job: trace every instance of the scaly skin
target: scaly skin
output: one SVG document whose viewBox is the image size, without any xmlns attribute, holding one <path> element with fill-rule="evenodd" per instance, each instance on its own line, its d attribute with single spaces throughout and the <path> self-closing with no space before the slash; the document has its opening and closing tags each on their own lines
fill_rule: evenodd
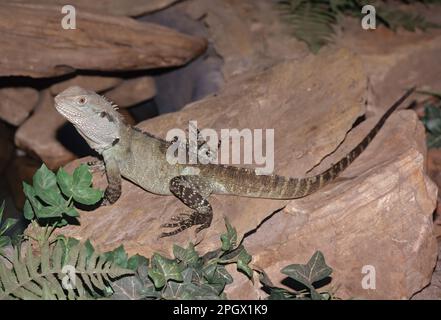
<svg viewBox="0 0 441 320">
<path fill-rule="evenodd" d="M 166 159 L 166 152 L 170 143 L 143 132 L 126 124 L 111 102 L 94 92 L 78 87 L 70 87 L 55 97 L 56 109 L 73 124 L 89 145 L 101 155 L 104 161 L 108 180 L 108 186 L 105 193 L 105 203 L 111 204 L 117 201 L 121 194 L 121 177 L 126 178 L 149 192 L 161 195 L 174 195 L 193 211 L 173 218 L 171 222 L 162 226 L 176 229 L 170 232 L 165 232 L 160 236 L 169 236 L 174 235 L 194 225 L 198 225 L 197 232 L 210 226 L 213 215 L 212 208 L 208 200 L 210 194 L 227 194 L 258 198 L 281 199 L 292 199 L 306 196 L 318 190 L 333 180 L 355 160 L 366 148 L 384 124 L 387 119 L 415 89 L 410 89 L 386 112 L 366 137 L 350 152 L 338 162 L 323 172 L 315 176 L 300 178 L 292 178 L 275 175 L 256 175 L 253 170 L 230 166 L 207 164 L 170 164 Z"/>
</svg>

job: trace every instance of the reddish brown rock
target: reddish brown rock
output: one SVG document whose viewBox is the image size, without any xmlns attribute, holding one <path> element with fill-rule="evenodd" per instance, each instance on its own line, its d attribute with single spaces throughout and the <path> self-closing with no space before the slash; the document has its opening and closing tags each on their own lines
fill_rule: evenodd
<svg viewBox="0 0 441 320">
<path fill-rule="evenodd" d="M 53 103 L 53 98 L 48 90 L 41 91 L 41 99 L 34 113 L 17 131 L 15 135 L 15 143 L 17 146 L 36 158 L 42 160 L 49 168 L 54 169 L 76 158 L 74 154 L 63 146 L 57 138 L 57 130 L 65 123 L 65 119 L 55 110 Z"/>
<path fill-rule="evenodd" d="M 0 57 L 0 75 L 11 75 L 41 77 L 60 75 L 72 72 L 76 69 L 90 69 L 108 71 L 138 70 L 142 69 L 178 66 L 184 64 L 204 51 L 207 43 L 204 39 L 185 35 L 165 27 L 149 23 L 142 23 L 130 18 L 103 15 L 86 12 L 78 12 L 76 18 L 76 29 L 64 30 L 60 24 L 63 17 L 60 6 L 51 6 L 28 4 L 18 4 L 0 3 L 0 31 L 2 35 L 2 53 Z"/>
<path fill-rule="evenodd" d="M 441 54 L 441 31 L 436 29 L 430 29 L 426 32 L 410 32 L 402 30 L 394 32 L 382 26 L 373 31 L 366 31 L 359 27 L 359 21 L 353 20 L 347 20 L 344 27 L 345 31 L 343 36 L 338 38 L 337 45 L 346 47 L 358 54 L 362 60 L 372 88 L 373 94 L 372 99 L 368 102 L 373 106 L 381 106 L 403 92 L 403 88 L 408 88 L 416 86 L 437 92 L 441 92 L 441 79 L 439 75 L 441 71 L 441 66 L 433 61 L 438 61 Z M 432 11 L 437 13 L 439 23 L 441 23 L 441 6 L 434 6 Z M 422 100 L 428 96 L 420 96 Z"/>
<path fill-rule="evenodd" d="M 23 87 L 7 87 L 3 88 L 0 88 L 0 119 L 1 119 L 15 126 L 18 126 L 25 121 L 38 102 L 39 95 L 37 90 L 31 88 Z"/>
<path fill-rule="evenodd" d="M 153 78 L 148 76 L 141 77 L 130 79 L 124 81 L 113 89 L 106 92 L 105 96 L 116 104 L 121 108 L 129 107 L 154 97 L 156 93 L 156 89 L 155 82 Z"/>
<path fill-rule="evenodd" d="M 54 96 L 71 86 L 80 86 L 96 92 L 101 92 L 113 88 L 122 82 L 121 78 L 112 77 L 96 76 L 78 75 L 74 77 L 65 81 L 59 82 L 51 86 L 50 89 L 51 94 Z"/>
<path fill-rule="evenodd" d="M 102 14 L 133 16 L 137 16 L 163 9 L 177 1 L 178 0 L 123 0 L 125 1 L 117 0 L 92 1 L 84 0 L 77 0 L 72 3 L 77 10 L 94 12 Z M 63 6 L 68 3 L 64 0 L 43 0 L 38 2 L 46 5 L 54 5 Z M 29 3 L 29 0 L 14 0 L 10 1 L 2 0 L 0 2 L 9 3 L 13 2 L 18 3 Z"/>
</svg>

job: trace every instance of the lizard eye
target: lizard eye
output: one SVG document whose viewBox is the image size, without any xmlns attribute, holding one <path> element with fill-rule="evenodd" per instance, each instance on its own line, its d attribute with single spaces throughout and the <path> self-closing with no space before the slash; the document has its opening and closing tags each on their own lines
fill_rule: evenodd
<svg viewBox="0 0 441 320">
<path fill-rule="evenodd" d="M 78 100 L 78 102 L 80 105 L 84 105 L 86 102 L 86 98 L 84 97 L 80 97 Z"/>
</svg>

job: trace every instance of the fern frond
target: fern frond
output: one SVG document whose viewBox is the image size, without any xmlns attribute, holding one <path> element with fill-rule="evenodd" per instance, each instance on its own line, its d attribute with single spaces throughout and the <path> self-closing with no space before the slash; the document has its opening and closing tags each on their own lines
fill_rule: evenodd
<svg viewBox="0 0 441 320">
<path fill-rule="evenodd" d="M 62 242 L 58 240 L 54 245 L 44 244 L 41 248 L 41 252 L 37 257 L 29 246 L 23 258 L 16 247 L 12 263 L 12 267 L 8 268 L 0 262 L 0 299 L 87 299 L 93 294 L 100 295 L 114 278 L 133 273 L 131 270 L 124 269 L 109 261 L 105 257 L 94 252 L 89 256 L 86 245 L 79 243 L 75 244 L 69 251 L 64 250 Z M 71 287 L 62 285 L 62 278 L 75 275 L 75 280 L 70 279 Z M 73 274 L 66 274 L 62 268 L 67 265 L 72 266 Z"/>
<path fill-rule="evenodd" d="M 338 12 L 334 10 L 329 1 L 323 0 L 314 0 L 310 1 L 300 0 L 287 0 L 285 1 L 280 1 L 279 6 L 281 17 L 292 26 L 294 36 L 300 40 L 306 42 L 311 51 L 315 53 L 324 45 L 330 42 L 335 32 L 334 30 L 334 26 L 337 22 Z"/>
</svg>

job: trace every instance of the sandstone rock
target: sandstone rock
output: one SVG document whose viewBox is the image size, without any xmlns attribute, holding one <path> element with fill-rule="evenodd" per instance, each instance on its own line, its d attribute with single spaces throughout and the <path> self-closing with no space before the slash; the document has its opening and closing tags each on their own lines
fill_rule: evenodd
<svg viewBox="0 0 441 320">
<path fill-rule="evenodd" d="M 223 58 L 223 74 L 226 81 L 234 77 L 250 71 L 262 70 L 277 61 L 282 61 L 286 59 L 302 59 L 309 53 L 307 46 L 293 37 L 292 32 L 281 20 L 274 1 L 258 0 L 227 1 L 217 0 L 206 1 L 202 0 L 190 0 L 175 5 L 183 8 L 190 17 L 204 22 L 216 52 Z"/>
<path fill-rule="evenodd" d="M 101 92 L 113 88 L 122 82 L 122 78 L 113 77 L 95 76 L 81 75 L 77 75 L 77 76 L 61 82 L 56 83 L 50 87 L 50 93 L 54 96 L 71 86 L 80 86 L 96 92 Z"/>
<path fill-rule="evenodd" d="M 394 32 L 384 27 L 379 27 L 373 32 L 367 32 L 359 27 L 359 21 L 347 20 L 344 27 L 345 31 L 343 36 L 338 39 L 336 46 L 345 47 L 357 53 L 362 60 L 372 88 L 373 94 L 370 104 L 370 108 L 383 106 L 394 97 L 402 93 L 402 88 L 408 88 L 414 86 L 422 87 L 434 91 L 441 91 L 441 80 L 439 76 L 441 70 L 441 66 L 433 61 L 438 61 L 441 54 L 441 30 L 431 29 L 426 32 L 410 32 L 402 30 Z M 436 6 L 432 9 L 438 13 L 438 22 L 441 22 L 441 7 Z M 428 96 L 421 96 L 422 100 Z"/>
<path fill-rule="evenodd" d="M 433 274 L 432 277 L 430 285 L 425 288 L 416 294 L 411 298 L 414 300 L 437 300 L 441 299 L 441 257 L 439 254 L 438 256 L 438 260 Z"/>
<path fill-rule="evenodd" d="M 0 121 L 0 174 L 2 174 L 4 169 L 5 169 L 9 162 L 13 154 L 14 149 L 13 140 L 13 130 L 4 123 Z"/>
<path fill-rule="evenodd" d="M 19 126 L 29 115 L 36 105 L 38 101 L 39 95 L 37 90 L 31 88 L 23 87 L 6 87 L 4 88 L 0 88 L 0 119 L 1 119 L 15 126 Z"/>
<path fill-rule="evenodd" d="M 2 54 L 0 58 L 0 75 L 15 75 L 41 77 L 60 75 L 72 72 L 76 69 L 88 69 L 112 71 L 117 71 L 166 67 L 182 65 L 205 50 L 207 44 L 204 39 L 188 36 L 158 25 L 138 22 L 130 18 L 101 15 L 87 12 L 77 13 L 76 30 L 64 30 L 60 24 L 63 17 L 60 6 L 50 6 L 27 4 L 12 4 L 0 3 L 0 31 L 2 35 Z M 26 42 L 26 46 L 21 45 Z"/>
<path fill-rule="evenodd" d="M 141 77 L 130 79 L 124 81 L 113 89 L 106 92 L 105 95 L 108 99 L 112 101 L 120 107 L 123 108 L 129 107 L 154 97 L 156 93 L 156 89 L 155 82 L 153 78 L 148 76 Z"/>
<path fill-rule="evenodd" d="M 42 160 L 49 168 L 54 169 L 76 158 L 74 154 L 61 144 L 57 138 L 57 130 L 65 123 L 65 119 L 55 110 L 53 103 L 53 98 L 48 90 L 41 91 L 41 99 L 34 113 L 17 131 L 15 135 L 15 144 L 20 148 L 37 158 Z"/>
<path fill-rule="evenodd" d="M 91 1 L 85 0 L 76 0 L 74 3 L 74 7 L 78 10 L 82 10 L 105 14 L 118 15 L 133 16 L 137 16 L 162 9 L 176 2 L 178 0 L 127 0 L 123 1 L 119 0 Z M 42 4 L 63 6 L 67 4 L 65 0 L 46 0 L 38 2 Z M 13 2 L 18 3 L 29 3 L 29 0 L 15 0 L 9 1 L 1 0 L 0 2 L 9 3 Z"/>
</svg>

